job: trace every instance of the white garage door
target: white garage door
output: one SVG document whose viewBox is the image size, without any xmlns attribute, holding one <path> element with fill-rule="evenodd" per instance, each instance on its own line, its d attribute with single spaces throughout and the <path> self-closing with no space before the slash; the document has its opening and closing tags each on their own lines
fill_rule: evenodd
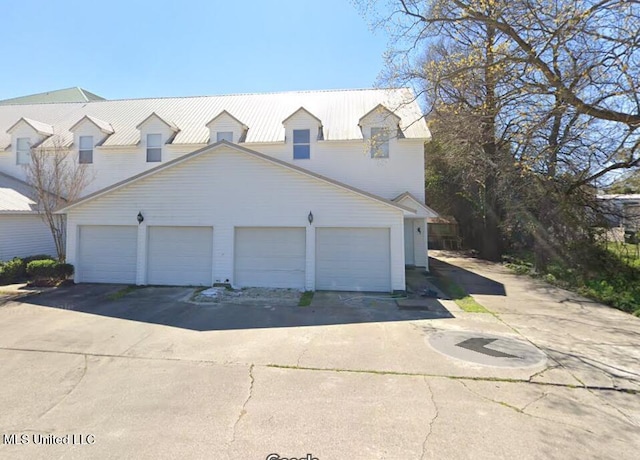
<svg viewBox="0 0 640 460">
<path fill-rule="evenodd" d="M 135 284 L 136 279 L 137 226 L 81 226 L 79 233 L 78 277 L 81 282 L 93 282 L 112 283 Z"/>
<path fill-rule="evenodd" d="M 379 291 L 391 291 L 390 263 L 390 248 L 389 229 L 381 228 L 316 228 L 316 290 Z"/>
<path fill-rule="evenodd" d="M 212 282 L 212 261 L 213 229 L 209 227 L 188 227 L 150 226 L 148 230 L 147 283 L 153 285 L 191 285 L 210 286 Z"/>
<path fill-rule="evenodd" d="M 240 287 L 270 287 L 303 289 L 305 285 L 305 248 L 306 234 L 304 228 L 235 228 L 235 277 L 234 284 Z"/>
</svg>

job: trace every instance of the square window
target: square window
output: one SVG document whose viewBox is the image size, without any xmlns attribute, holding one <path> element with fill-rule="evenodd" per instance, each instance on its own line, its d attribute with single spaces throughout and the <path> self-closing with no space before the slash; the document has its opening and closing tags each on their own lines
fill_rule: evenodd
<svg viewBox="0 0 640 460">
<path fill-rule="evenodd" d="M 310 159 L 310 129 L 305 130 L 293 130 L 293 159 Z"/>
<path fill-rule="evenodd" d="M 27 165 L 31 162 L 31 157 L 30 138 L 18 138 L 16 142 L 16 164 L 21 165 Z"/>
<path fill-rule="evenodd" d="M 89 164 L 93 163 L 93 136 L 79 136 L 79 164 Z"/>
<path fill-rule="evenodd" d="M 294 145 L 294 149 L 293 154 L 294 159 L 309 159 L 310 157 L 310 145 L 298 144 L 300 145 Z"/>
<path fill-rule="evenodd" d="M 307 144 L 311 143 L 310 142 L 310 130 L 306 129 L 307 130 L 293 130 L 293 143 L 296 144 L 302 143 Z"/>
<path fill-rule="evenodd" d="M 233 142 L 233 132 L 227 131 L 223 132 L 217 132 L 217 142 L 224 140 L 229 142 Z"/>
<path fill-rule="evenodd" d="M 370 138 L 371 145 L 370 150 L 371 158 L 389 158 L 389 134 L 387 128 L 379 128 L 371 127 L 371 140 Z"/>
<path fill-rule="evenodd" d="M 147 162 L 161 162 L 162 152 L 162 138 L 161 134 L 147 134 Z"/>
</svg>

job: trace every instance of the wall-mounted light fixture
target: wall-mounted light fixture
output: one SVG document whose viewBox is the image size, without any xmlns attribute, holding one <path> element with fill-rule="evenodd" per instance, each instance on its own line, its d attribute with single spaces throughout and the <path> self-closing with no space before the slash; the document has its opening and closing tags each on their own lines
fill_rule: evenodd
<svg viewBox="0 0 640 460">
<path fill-rule="evenodd" d="M 419 226 L 417 229 L 417 232 L 421 234 L 421 229 Z"/>
<path fill-rule="evenodd" d="M 310 211 L 308 215 L 308 220 L 310 224 L 312 224 L 314 219 L 314 217 L 311 211 Z"/>
<path fill-rule="evenodd" d="M 144 220 L 144 218 L 141 212 L 140 211 L 137 215 L 137 220 L 140 225 Z"/>
</svg>

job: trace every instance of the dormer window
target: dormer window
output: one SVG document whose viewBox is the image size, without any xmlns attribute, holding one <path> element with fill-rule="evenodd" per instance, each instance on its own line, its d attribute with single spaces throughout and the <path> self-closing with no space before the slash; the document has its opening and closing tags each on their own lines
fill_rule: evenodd
<svg viewBox="0 0 640 460">
<path fill-rule="evenodd" d="M 218 131 L 217 134 L 216 138 L 217 142 L 224 140 L 232 143 L 233 141 L 233 132 L 231 131 Z"/>
<path fill-rule="evenodd" d="M 371 158 L 389 158 L 389 132 L 387 128 L 373 127 L 371 129 L 370 150 Z"/>
<path fill-rule="evenodd" d="M 227 141 L 231 143 L 241 143 L 245 142 L 249 127 L 225 110 L 224 110 L 219 113 L 206 124 L 206 126 L 209 130 L 209 144 L 222 141 Z"/>
<path fill-rule="evenodd" d="M 89 164 L 93 163 L 93 149 L 94 145 L 93 140 L 93 136 L 79 136 L 79 164 Z"/>
<path fill-rule="evenodd" d="M 16 164 L 21 165 L 26 165 L 30 164 L 31 158 L 31 153 L 30 138 L 17 138 L 16 145 Z"/>
<path fill-rule="evenodd" d="M 162 154 L 162 138 L 161 134 L 147 134 L 146 138 L 146 142 L 147 162 L 160 162 Z"/>
<path fill-rule="evenodd" d="M 293 129 L 293 159 L 310 159 L 310 129 L 301 129 L 303 130 Z"/>
</svg>

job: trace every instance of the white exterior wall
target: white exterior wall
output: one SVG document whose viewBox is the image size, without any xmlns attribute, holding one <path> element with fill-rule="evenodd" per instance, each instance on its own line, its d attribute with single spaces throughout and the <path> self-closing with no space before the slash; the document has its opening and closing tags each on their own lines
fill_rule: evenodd
<svg viewBox="0 0 640 460">
<path fill-rule="evenodd" d="M 336 141 L 317 141 L 318 125 L 316 120 L 302 112 L 288 121 L 285 129 L 287 142 L 267 144 L 240 144 L 265 154 L 310 170 L 352 186 L 391 200 L 407 190 L 418 199 L 424 201 L 424 141 L 419 139 L 390 139 L 390 155 L 388 159 L 370 158 L 368 140 Z M 89 194 L 157 166 L 161 163 L 146 163 L 146 134 L 161 133 L 164 143 L 174 134 L 165 124 L 156 118 L 151 118 L 141 129 L 140 142 L 136 145 L 116 148 L 95 146 L 93 156 L 93 165 L 88 165 L 90 181 L 83 194 Z M 311 129 L 311 158 L 307 160 L 293 160 L 292 129 Z M 0 171 L 22 180 L 26 179 L 24 167 L 16 164 L 15 141 L 10 150 L 0 151 Z M 69 158 L 78 158 L 78 136 L 83 135 L 92 135 L 96 144 L 104 138 L 104 134 L 90 122 L 85 121 L 76 128 Z M 163 163 L 199 149 L 206 145 L 170 145 L 163 145 L 162 158 Z M 222 116 L 220 125 L 216 122 L 212 125 L 213 137 L 217 131 L 233 131 L 236 143 L 241 133 L 239 125 L 229 117 Z M 14 137 L 30 137 L 34 143 L 43 139 L 25 123 L 16 128 Z M 369 127 L 365 132 L 371 132 Z"/>
<path fill-rule="evenodd" d="M 405 290 L 404 259 L 403 211 L 273 164 L 247 154 L 223 147 L 88 202 L 69 211 L 68 218 L 67 261 L 76 263 L 78 225 L 130 225 L 136 222 L 136 215 L 141 211 L 145 221 L 139 226 L 137 284 L 146 284 L 146 268 L 147 226 L 213 226 L 213 282 L 233 282 L 234 246 L 234 227 L 306 227 L 306 289 L 313 290 L 315 286 L 315 227 L 382 227 L 390 229 L 391 285 L 394 290 Z M 309 225 L 307 218 L 310 211 L 314 214 L 313 225 Z"/>
<path fill-rule="evenodd" d="M 14 257 L 23 257 L 40 254 L 45 254 L 53 256 L 57 256 L 55 245 L 53 238 L 48 227 L 42 220 L 39 215 L 31 214 L 0 214 L 0 261 L 4 261 L 9 260 Z"/>
<path fill-rule="evenodd" d="M 404 192 L 408 191 L 419 200 L 424 200 L 424 144 L 422 140 L 406 139 L 390 139 L 390 155 L 388 159 L 370 159 L 368 142 L 362 140 L 346 141 L 316 141 L 311 126 L 311 158 L 307 160 L 293 160 L 293 142 L 269 144 L 240 144 L 256 151 L 290 163 L 387 199 L 392 199 Z M 91 193 L 157 166 L 161 163 L 146 163 L 146 148 L 142 144 L 125 149 L 118 149 L 95 147 L 94 152 L 94 180 L 87 188 L 85 194 Z M 183 146 L 164 145 L 163 150 L 163 163 L 203 147 L 206 145 Z"/>
</svg>

